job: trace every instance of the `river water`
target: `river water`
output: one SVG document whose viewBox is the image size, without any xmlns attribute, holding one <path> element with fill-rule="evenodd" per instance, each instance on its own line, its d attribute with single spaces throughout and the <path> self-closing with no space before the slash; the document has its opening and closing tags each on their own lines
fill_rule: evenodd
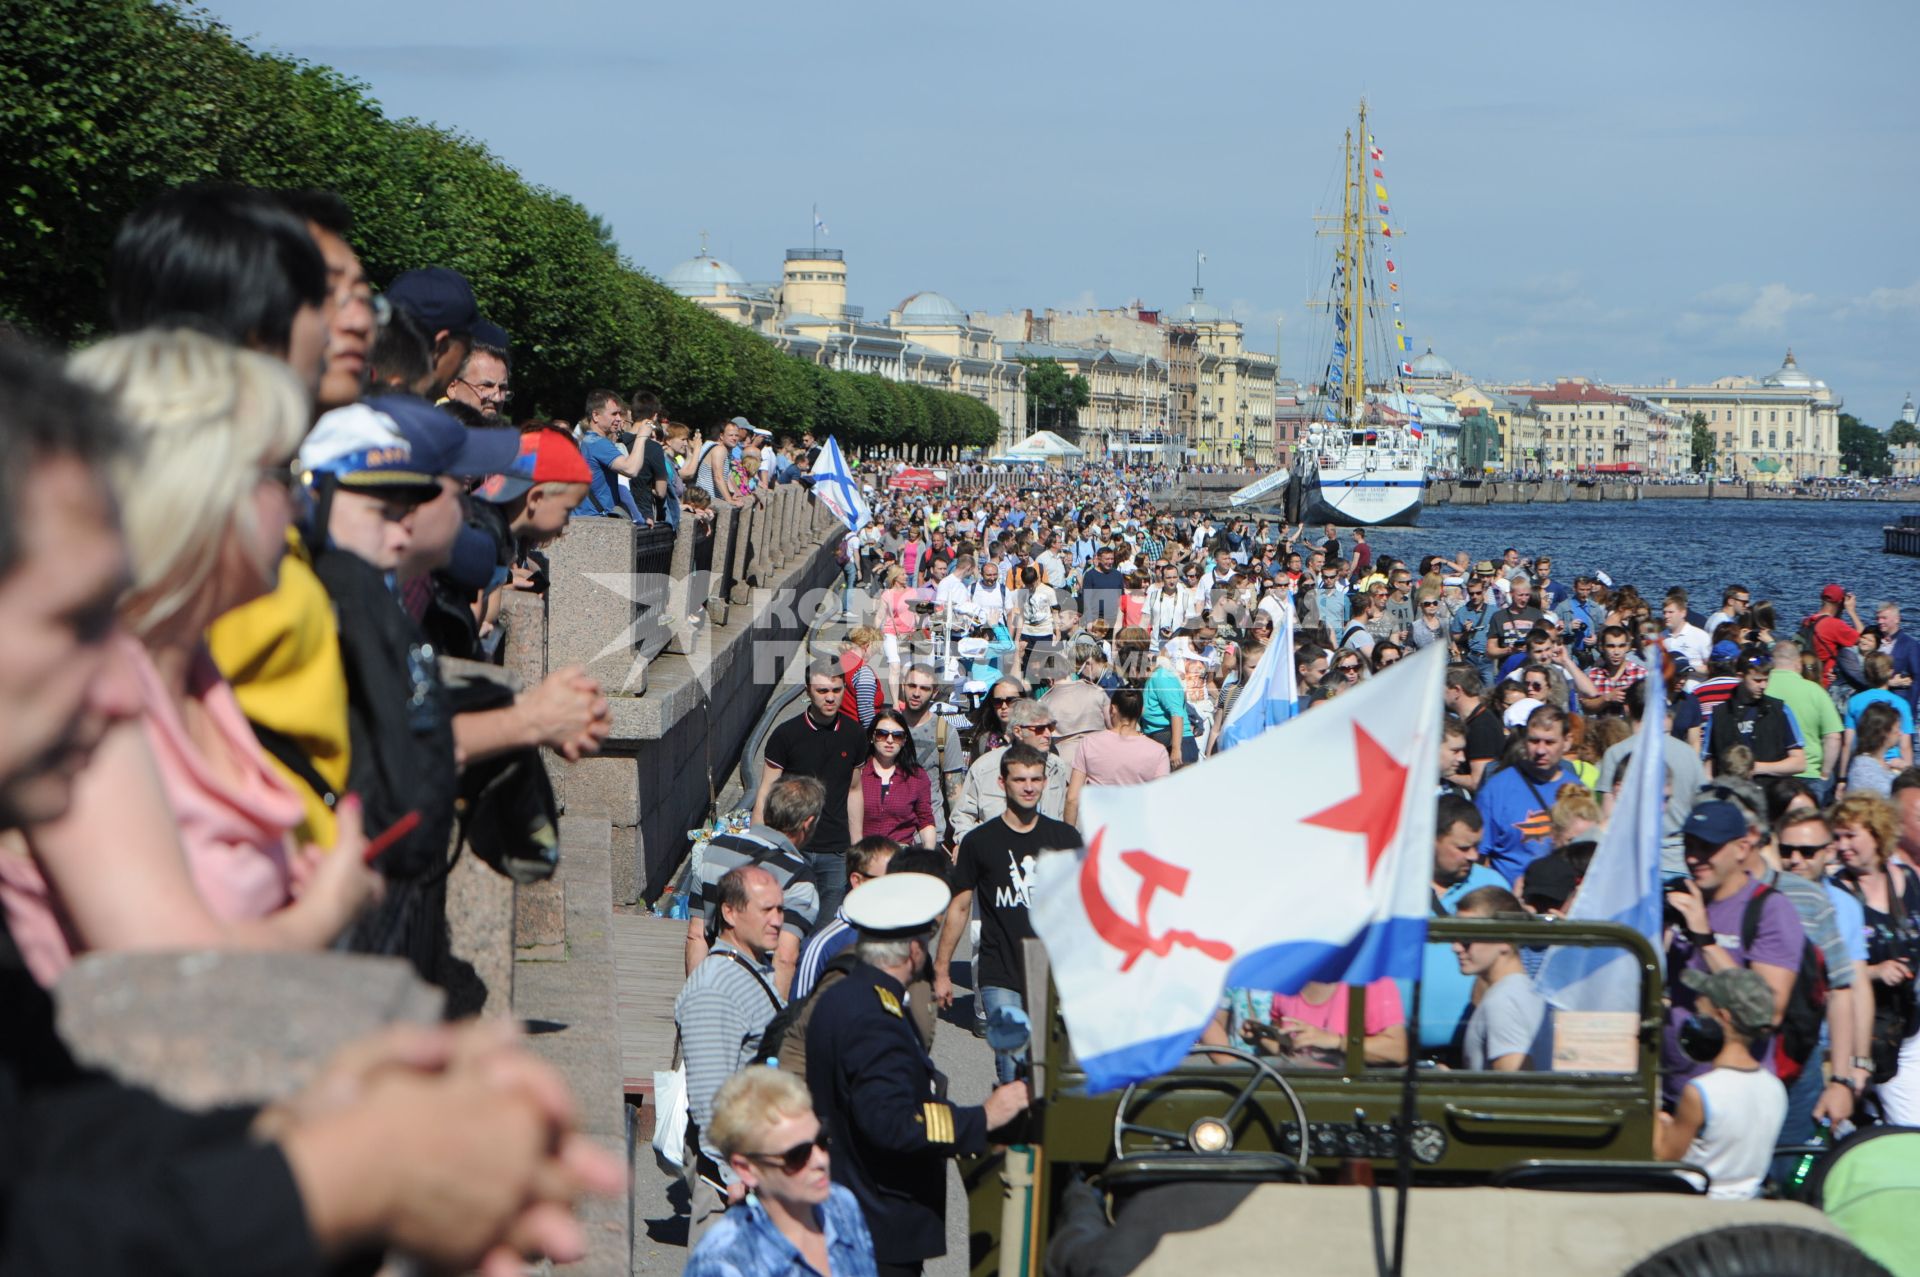
<svg viewBox="0 0 1920 1277">
<path fill-rule="evenodd" d="M 1425 553 L 1450 557 L 1464 549 L 1474 560 L 1498 558 L 1511 545 L 1527 559 L 1544 550 L 1554 559 L 1554 579 L 1570 583 L 1574 576 L 1602 570 L 1617 583 L 1631 583 L 1657 608 L 1661 594 L 1674 585 L 1685 587 L 1696 610 L 1705 615 L 1717 609 L 1723 585 L 1747 586 L 1754 600 L 1773 599 L 1780 622 L 1788 631 L 1817 606 L 1820 586 L 1834 580 L 1857 593 L 1863 620 L 1871 625 L 1873 607 L 1885 598 L 1901 603 L 1909 631 L 1920 632 L 1920 561 L 1883 553 L 1881 528 L 1915 509 L 1902 503 L 1854 501 L 1638 501 L 1471 507 L 1426 506 L 1418 527 L 1369 530 L 1374 549 L 1414 563 Z M 1352 546 L 1351 531 L 1341 530 L 1343 549 Z"/>
</svg>

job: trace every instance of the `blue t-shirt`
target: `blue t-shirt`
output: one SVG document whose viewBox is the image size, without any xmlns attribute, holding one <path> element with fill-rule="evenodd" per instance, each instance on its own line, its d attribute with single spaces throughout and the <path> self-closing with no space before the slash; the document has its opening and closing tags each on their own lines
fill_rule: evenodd
<svg viewBox="0 0 1920 1277">
<path fill-rule="evenodd" d="M 1428 1050 L 1440 1050 L 1452 1046 L 1471 1009 L 1475 977 L 1462 973 L 1450 943 L 1430 942 L 1423 957 L 1419 1047 Z M 1471 867 L 1466 878 L 1437 895 L 1438 907 L 1450 915 L 1456 912 L 1459 900 L 1472 891 L 1487 885 L 1507 887 L 1507 882 L 1498 872 L 1478 862 Z M 1400 982 L 1403 1006 L 1412 1006 L 1411 981 Z"/>
<path fill-rule="evenodd" d="M 1906 700 L 1884 688 L 1878 688 L 1859 692 L 1847 700 L 1844 717 L 1844 727 L 1849 730 L 1857 730 L 1859 719 L 1869 706 L 1876 703 L 1889 704 L 1898 714 L 1900 733 L 1909 737 L 1913 734 L 1914 726 L 1912 712 Z M 1897 762 L 1898 749 L 1889 747 L 1883 756 L 1887 763 Z"/>
<path fill-rule="evenodd" d="M 590 468 L 590 490 L 580 509 L 596 515 L 623 513 L 639 522 L 637 512 L 618 481 L 618 476 L 610 467 L 623 456 L 613 441 L 593 431 L 584 431 L 580 443 L 580 449 Z"/>
<path fill-rule="evenodd" d="M 1857 897 L 1830 881 L 1823 884 L 1834 908 L 1836 924 L 1850 961 L 1865 963 L 1869 959 L 1863 905 Z"/>
<path fill-rule="evenodd" d="M 1580 780 L 1570 765 L 1563 760 L 1556 774 L 1544 781 L 1533 781 L 1520 766 L 1506 767 L 1484 779 L 1475 800 L 1485 822 L 1480 850 L 1489 865 L 1511 884 L 1517 881 L 1531 862 L 1552 850 L 1551 806 L 1560 788 Z"/>
<path fill-rule="evenodd" d="M 1193 724 L 1185 709 L 1186 703 L 1184 688 L 1179 679 L 1168 669 L 1163 666 L 1155 669 L 1144 685 L 1144 703 L 1141 724 L 1143 730 L 1149 734 L 1167 729 L 1174 717 L 1181 717 L 1183 723 L 1182 740 L 1193 735 Z"/>
</svg>

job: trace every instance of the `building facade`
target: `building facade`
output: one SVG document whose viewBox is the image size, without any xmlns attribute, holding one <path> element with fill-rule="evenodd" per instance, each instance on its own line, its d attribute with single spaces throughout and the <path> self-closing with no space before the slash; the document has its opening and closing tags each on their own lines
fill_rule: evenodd
<svg viewBox="0 0 1920 1277">
<path fill-rule="evenodd" d="M 1669 430 L 1669 458 L 1690 467 L 1690 457 L 1672 441 L 1684 434 L 1690 449 L 1691 423 L 1697 413 L 1703 419 L 1714 440 L 1713 471 L 1718 477 L 1785 486 L 1801 479 L 1837 477 L 1841 473 L 1838 419 L 1845 400 L 1824 382 L 1802 370 L 1790 349 L 1780 369 L 1761 377 L 1723 377 L 1706 386 L 1631 387 L 1629 392 L 1680 415 L 1686 423 L 1684 431 Z"/>
<path fill-rule="evenodd" d="M 1195 345 L 1198 401 L 1195 426 L 1188 442 L 1187 455 L 1202 464 L 1247 465 L 1265 471 L 1278 466 L 1274 435 L 1276 368 L 1274 356 L 1246 349 L 1244 327 L 1238 320 L 1205 300 L 1203 288 L 1195 286 L 1190 302 L 1165 316 L 1169 322 L 1192 333 Z"/>
<path fill-rule="evenodd" d="M 1541 431 L 1541 468 L 1548 474 L 1648 474 L 1650 405 L 1630 395 L 1580 379 L 1569 379 L 1548 388 L 1514 387 L 1510 393 L 1530 398 L 1539 415 Z"/>
<path fill-rule="evenodd" d="M 1024 437 L 1026 420 L 1025 368 L 1000 352 L 991 332 L 974 326 L 957 306 L 936 292 L 915 293 L 890 312 L 884 322 L 867 321 L 863 308 L 849 303 L 846 266 L 842 250 L 813 248 L 787 250 L 779 283 L 752 284 L 728 264 L 704 253 L 681 263 L 664 277 L 668 287 L 709 311 L 760 334 L 782 351 L 837 370 L 859 372 L 963 394 L 990 405 L 999 419 L 1002 448 Z"/>
</svg>

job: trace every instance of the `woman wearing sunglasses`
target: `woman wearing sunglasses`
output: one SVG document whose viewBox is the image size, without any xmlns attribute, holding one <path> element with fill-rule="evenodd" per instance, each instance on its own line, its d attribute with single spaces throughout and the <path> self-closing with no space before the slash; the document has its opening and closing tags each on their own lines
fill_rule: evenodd
<svg viewBox="0 0 1920 1277">
<path fill-rule="evenodd" d="M 918 762 L 908 725 L 899 712 L 889 707 L 878 711 L 869 730 L 869 754 L 858 771 L 865 806 L 864 831 L 869 836 L 879 835 L 905 845 L 936 846 L 931 801 L 931 778 Z"/>
<path fill-rule="evenodd" d="M 1343 649 L 1339 653 L 1331 672 L 1330 684 L 1336 692 L 1350 690 L 1366 679 L 1371 673 L 1366 659 L 1359 652 L 1349 649 Z"/>
<path fill-rule="evenodd" d="M 980 704 L 973 718 L 972 761 L 1001 746 L 1012 743 L 1007 718 L 1009 709 L 1014 702 L 1023 698 L 1026 691 L 1024 683 L 1012 678 L 1003 678 L 993 684 L 986 698 Z"/>
<path fill-rule="evenodd" d="M 743 1203 L 729 1210 L 706 1231 L 688 1258 L 684 1277 L 710 1277 L 743 1272 L 806 1272 L 828 1277 L 872 1277 L 877 1271 L 872 1241 L 857 1200 L 848 1188 L 831 1183 L 828 1136 L 812 1110 L 809 1093 L 798 1077 L 762 1064 L 746 1068 L 729 1078 L 717 1092 L 710 1136 L 745 1193 Z"/>
</svg>

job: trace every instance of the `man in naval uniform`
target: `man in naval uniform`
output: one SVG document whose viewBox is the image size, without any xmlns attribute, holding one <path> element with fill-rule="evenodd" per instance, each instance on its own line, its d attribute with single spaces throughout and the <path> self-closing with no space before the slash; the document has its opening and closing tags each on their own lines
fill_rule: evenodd
<svg viewBox="0 0 1920 1277">
<path fill-rule="evenodd" d="M 842 913 L 858 933 L 855 950 L 859 964 L 842 980 L 820 994 L 807 1031 L 807 1080 L 817 1113 L 833 1141 L 832 1177 L 855 1193 L 867 1221 L 881 1277 L 914 1277 L 927 1259 L 945 1254 L 946 1159 L 985 1151 L 989 1131 L 1002 1127 L 1029 1105 L 1028 1087 L 1022 1080 L 998 1086 L 981 1106 L 954 1105 L 945 1099 L 945 1081 L 913 1029 L 904 1004 L 906 984 L 927 968 L 933 928 L 951 898 L 945 883 L 929 874 L 902 873 L 871 879 L 846 896 Z"/>
</svg>

